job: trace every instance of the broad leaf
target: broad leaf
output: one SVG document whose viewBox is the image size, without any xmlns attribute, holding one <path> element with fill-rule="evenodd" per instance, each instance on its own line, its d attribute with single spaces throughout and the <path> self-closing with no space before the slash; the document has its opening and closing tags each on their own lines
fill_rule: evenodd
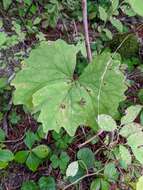
<svg viewBox="0 0 143 190">
<path fill-rule="evenodd" d="M 13 160 L 14 159 L 14 155 L 13 154 L 10 150 L 5 149 L 1 150 L 3 149 L 0 149 L 0 161 L 3 162 L 8 162 Z"/>
<path fill-rule="evenodd" d="M 100 19 L 104 21 L 105 23 L 108 17 L 108 13 L 107 15 L 106 11 L 103 7 L 99 6 L 99 13 Z"/>
<path fill-rule="evenodd" d="M 116 168 L 114 163 L 108 163 L 106 166 L 105 164 L 104 175 L 108 180 L 115 181 L 118 179 L 119 174 Z"/>
<path fill-rule="evenodd" d="M 137 148 L 135 147 L 143 146 L 143 134 L 141 131 L 140 133 L 136 133 L 131 135 L 127 138 L 127 142 L 129 146 L 133 147 Z"/>
<path fill-rule="evenodd" d="M 126 138 L 133 134 L 138 133 L 140 133 L 142 130 L 142 126 L 140 124 L 136 123 L 133 122 L 133 123 L 128 124 L 123 126 L 120 131 L 120 135 Z"/>
<path fill-rule="evenodd" d="M 112 2 L 112 8 L 113 12 L 116 11 L 119 5 L 119 0 L 112 0 L 111 4 Z"/>
<path fill-rule="evenodd" d="M 110 20 L 111 24 L 120 32 L 123 32 L 123 26 L 122 22 L 118 19 L 114 17 L 111 17 Z"/>
<path fill-rule="evenodd" d="M 50 177 L 41 177 L 38 182 L 40 189 L 41 190 L 56 190 L 56 184 L 54 178 L 49 176 Z"/>
<path fill-rule="evenodd" d="M 36 156 L 40 158 L 44 158 L 48 156 L 50 149 L 49 150 L 48 146 L 44 145 L 40 145 L 32 149 L 32 151 Z"/>
<path fill-rule="evenodd" d="M 6 168 L 8 166 L 8 162 L 2 162 L 4 161 L 1 162 L 0 160 L 0 170 Z"/>
<path fill-rule="evenodd" d="M 0 142 L 5 140 L 6 135 L 5 134 L 4 129 L 3 131 L 0 127 Z"/>
<path fill-rule="evenodd" d="M 26 133 L 26 138 L 25 136 L 24 142 L 29 149 L 31 149 L 33 145 L 37 139 L 36 135 L 32 132 L 28 131 Z"/>
<path fill-rule="evenodd" d="M 92 89 L 94 93 L 94 100 L 93 98 L 94 108 L 94 113 L 95 111 L 94 117 L 98 114 L 106 114 L 112 116 L 114 119 L 118 114 L 117 110 L 120 100 L 121 102 L 124 98 L 124 92 L 127 88 L 125 84 L 124 83 L 125 78 L 119 69 L 120 61 L 115 58 L 113 59 L 111 54 L 107 52 L 105 54 L 105 52 L 95 57 L 92 64 L 88 65 L 88 66 L 84 71 L 80 78 L 80 83 L 85 87 L 91 97 L 92 93 Z M 90 110 L 89 115 L 93 114 L 92 113 L 92 110 Z"/>
<path fill-rule="evenodd" d="M 12 2 L 12 0 L 3 0 L 3 5 L 5 10 L 7 10 L 10 5 Z"/>
<path fill-rule="evenodd" d="M 28 168 L 34 172 L 36 171 L 38 167 L 41 162 L 41 160 L 36 156 L 32 153 L 30 153 L 26 161 L 26 166 L 27 164 Z"/>
<path fill-rule="evenodd" d="M 0 46 L 1 46 L 6 42 L 7 38 L 7 37 L 6 33 L 2 32 L 0 32 Z"/>
<path fill-rule="evenodd" d="M 119 149 L 121 158 L 127 165 L 131 164 L 132 159 L 131 156 L 130 152 L 129 151 L 125 146 L 121 145 L 120 144 Z"/>
<path fill-rule="evenodd" d="M 134 155 L 138 161 L 142 164 L 143 164 L 143 134 L 141 131 L 140 133 L 136 133 L 131 135 L 127 138 L 127 143 L 131 148 Z"/>
<path fill-rule="evenodd" d="M 42 123 L 44 132 L 46 133 L 50 130 L 60 131 L 61 127 L 65 128 L 68 133 L 73 136 L 78 126 L 83 124 L 90 127 L 95 128 L 97 127 L 95 117 L 98 113 L 107 113 L 115 116 L 117 112 L 118 103 L 123 100 L 126 87 L 124 84 L 124 76 L 119 70 L 120 61 L 112 59 L 110 53 L 104 53 L 98 56 L 94 59 L 93 63 L 89 65 L 78 79 L 74 79 L 74 72 L 76 64 L 76 55 L 78 51 L 82 50 L 80 46 L 69 45 L 65 42 L 61 40 L 57 40 L 56 42 L 42 42 L 38 48 L 32 51 L 23 68 L 17 75 L 12 84 L 17 88 L 14 94 L 14 104 L 23 104 L 25 105 L 34 112 L 40 111 L 38 121 Z"/>
<path fill-rule="evenodd" d="M 15 161 L 19 163 L 24 163 L 28 157 L 29 153 L 29 151 L 18 151 L 15 155 Z"/>
<path fill-rule="evenodd" d="M 35 182 L 31 180 L 32 181 L 27 181 L 22 184 L 21 190 L 38 190 L 38 187 Z"/>
<path fill-rule="evenodd" d="M 77 173 L 79 169 L 79 166 L 78 161 L 75 161 L 71 163 L 68 165 L 68 167 L 66 171 L 66 175 L 67 177 L 71 176 L 74 177 Z"/>
<path fill-rule="evenodd" d="M 139 105 L 135 105 L 133 106 L 129 106 L 131 107 L 127 108 L 126 113 L 126 115 L 122 117 L 121 122 L 122 126 L 123 125 L 133 122 L 136 118 L 141 110 L 143 106 Z"/>
<path fill-rule="evenodd" d="M 93 168 L 95 165 L 95 157 L 93 152 L 88 148 L 83 148 L 79 150 L 77 154 L 77 157 L 78 159 L 83 161 L 87 168 Z"/>
<path fill-rule="evenodd" d="M 132 147 L 132 151 L 136 159 L 143 165 L 143 147 Z"/>
<path fill-rule="evenodd" d="M 128 0 L 128 1 L 130 4 L 132 8 L 135 12 L 141 16 L 143 16 L 143 10 L 142 5 L 143 7 L 143 1 L 141 0 Z"/>
<path fill-rule="evenodd" d="M 138 181 L 136 185 L 136 190 L 142 190 L 143 188 L 143 176 L 141 176 Z"/>
<path fill-rule="evenodd" d="M 101 115 L 99 115 L 98 118 L 98 124 L 101 129 L 105 131 L 112 131 L 116 129 L 117 127 L 115 120 L 113 120 L 111 116 L 103 114 Z"/>
<path fill-rule="evenodd" d="M 110 188 L 110 184 L 105 180 L 101 178 L 96 178 L 96 179 L 92 181 L 90 188 L 90 190 L 109 190 Z"/>
</svg>

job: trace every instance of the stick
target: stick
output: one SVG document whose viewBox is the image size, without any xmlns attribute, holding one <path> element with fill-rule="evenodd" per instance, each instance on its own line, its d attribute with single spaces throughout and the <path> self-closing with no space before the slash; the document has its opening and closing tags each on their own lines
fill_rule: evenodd
<svg viewBox="0 0 143 190">
<path fill-rule="evenodd" d="M 87 12 L 87 0 L 82 0 L 82 6 L 83 20 L 84 31 L 85 39 L 85 43 L 86 45 L 87 57 L 90 64 L 92 61 L 92 56 L 90 44 L 89 37 L 88 25 Z"/>
<path fill-rule="evenodd" d="M 100 131 L 95 135 L 83 143 L 79 145 L 78 144 L 78 148 L 82 148 L 84 146 L 88 144 L 92 141 L 103 133 L 102 129 L 101 131 Z"/>
</svg>

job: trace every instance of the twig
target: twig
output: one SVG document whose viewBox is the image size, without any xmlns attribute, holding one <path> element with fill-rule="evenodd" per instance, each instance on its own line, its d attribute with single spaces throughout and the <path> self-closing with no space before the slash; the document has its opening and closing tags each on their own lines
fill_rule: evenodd
<svg viewBox="0 0 143 190">
<path fill-rule="evenodd" d="M 101 131 L 100 131 L 95 135 L 83 143 L 79 145 L 78 144 L 78 148 L 81 148 L 92 141 L 103 133 L 102 129 Z"/>
<path fill-rule="evenodd" d="M 8 135 L 8 122 L 7 122 L 9 111 L 11 110 L 12 104 L 12 98 L 11 98 L 8 104 L 8 110 L 5 114 L 3 118 L 3 122 L 2 125 L 5 132 L 6 136 Z"/>
<path fill-rule="evenodd" d="M 96 175 L 97 175 L 105 169 L 103 167 L 102 169 L 94 173 L 88 174 L 85 175 L 78 179 L 72 183 L 63 188 L 63 190 L 65 190 L 79 182 L 84 179 L 88 177 L 90 177 Z"/>
<path fill-rule="evenodd" d="M 89 37 L 88 25 L 87 12 L 87 0 L 82 0 L 82 6 L 83 20 L 84 32 L 85 38 L 85 42 L 86 46 L 87 56 L 89 63 L 92 62 L 92 56 L 90 44 Z"/>
</svg>

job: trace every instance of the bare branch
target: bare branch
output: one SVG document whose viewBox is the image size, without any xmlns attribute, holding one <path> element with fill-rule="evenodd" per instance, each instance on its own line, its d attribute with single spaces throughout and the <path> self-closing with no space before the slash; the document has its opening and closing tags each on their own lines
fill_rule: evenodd
<svg viewBox="0 0 143 190">
<path fill-rule="evenodd" d="M 85 38 L 86 47 L 87 53 L 87 57 L 89 62 L 92 62 L 92 56 L 90 44 L 89 36 L 88 25 L 87 10 L 87 0 L 82 0 L 82 5 L 83 19 L 84 32 Z"/>
</svg>

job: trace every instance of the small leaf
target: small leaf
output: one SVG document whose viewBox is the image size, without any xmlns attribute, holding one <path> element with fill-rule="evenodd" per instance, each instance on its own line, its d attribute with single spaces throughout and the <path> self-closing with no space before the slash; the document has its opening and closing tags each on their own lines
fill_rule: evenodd
<svg viewBox="0 0 143 190">
<path fill-rule="evenodd" d="M 55 179 L 54 178 L 49 176 L 50 177 L 41 177 L 38 182 L 40 189 L 41 190 L 56 190 L 56 186 Z"/>
<path fill-rule="evenodd" d="M 121 128 L 120 133 L 120 135 L 126 138 L 133 134 L 138 133 L 140 133 L 142 130 L 142 126 L 140 124 L 136 123 L 131 123 L 126 125 L 125 125 Z"/>
<path fill-rule="evenodd" d="M 5 10 L 7 10 L 10 5 L 12 2 L 12 0 L 3 0 L 3 5 Z"/>
<path fill-rule="evenodd" d="M 26 166 L 27 164 L 28 168 L 34 172 L 36 171 L 41 162 L 41 160 L 36 156 L 32 153 L 30 153 L 26 161 Z"/>
<path fill-rule="evenodd" d="M 64 173 L 70 160 L 70 158 L 66 152 L 62 152 L 60 156 L 59 165 L 59 167 L 62 173 Z"/>
<path fill-rule="evenodd" d="M 143 104 L 143 89 L 141 89 L 138 94 L 139 99 L 142 104 Z"/>
<path fill-rule="evenodd" d="M 101 180 L 101 190 L 109 190 L 110 189 L 110 185 L 106 180 L 102 179 Z"/>
<path fill-rule="evenodd" d="M 8 162 L 1 162 L 0 160 L 0 170 L 3 169 L 4 169 L 8 166 Z"/>
<path fill-rule="evenodd" d="M 133 106 L 129 106 L 131 107 L 127 108 L 125 116 L 123 116 L 121 120 L 121 124 L 123 125 L 133 122 L 136 118 L 140 112 L 143 106 L 139 105 L 135 105 Z"/>
<path fill-rule="evenodd" d="M 94 167 L 95 163 L 95 157 L 93 152 L 88 148 L 83 148 L 79 150 L 77 154 L 77 157 L 78 159 L 83 161 L 87 167 L 87 168 L 91 168 Z"/>
<path fill-rule="evenodd" d="M 142 110 L 140 117 L 140 122 L 143 127 L 143 112 Z"/>
<path fill-rule="evenodd" d="M 34 181 L 26 181 L 28 182 L 24 182 L 22 185 L 21 190 L 38 190 L 38 187 Z"/>
<path fill-rule="evenodd" d="M 41 18 L 37 17 L 36 18 L 33 23 L 33 25 L 36 25 L 40 23 L 41 22 Z"/>
<path fill-rule="evenodd" d="M 121 145 L 120 144 L 119 148 L 121 159 L 128 165 L 130 165 L 132 160 L 131 155 L 129 151 L 125 146 Z"/>
<path fill-rule="evenodd" d="M 112 8 L 113 12 L 118 8 L 119 4 L 119 0 L 112 0 Z"/>
<path fill-rule="evenodd" d="M 3 88 L 7 85 L 7 79 L 6 78 L 0 78 L 0 89 Z M 1 47 L 1 44 L 0 44 Z M 0 42 L 1 43 L 1 42 Z"/>
<path fill-rule="evenodd" d="M 59 160 L 57 156 L 58 155 L 53 154 L 50 159 L 50 160 L 52 163 L 52 167 L 55 169 L 59 167 Z"/>
<path fill-rule="evenodd" d="M 105 33 L 107 37 L 107 38 L 111 40 L 113 37 L 112 33 L 109 29 L 105 28 L 104 30 L 103 28 L 103 32 L 105 32 Z"/>
<path fill-rule="evenodd" d="M 143 147 L 131 147 L 132 149 L 132 151 L 136 159 L 143 165 Z"/>
<path fill-rule="evenodd" d="M 90 187 L 90 190 L 100 190 L 101 185 L 100 180 L 100 178 L 96 178 L 98 179 L 93 180 Z"/>
<path fill-rule="evenodd" d="M 105 180 L 101 178 L 96 178 L 98 179 L 93 180 L 90 187 L 90 190 L 109 190 L 110 188 L 110 184 Z"/>
<path fill-rule="evenodd" d="M 142 190 L 143 188 L 143 176 L 141 176 L 138 181 L 136 185 L 136 190 Z"/>
<path fill-rule="evenodd" d="M 50 149 L 49 150 L 48 146 L 44 145 L 40 145 L 32 149 L 32 151 L 35 155 L 36 153 L 36 156 L 40 158 L 44 158 L 48 156 Z"/>
<path fill-rule="evenodd" d="M 105 167 L 104 172 L 104 176 L 109 180 L 113 181 L 117 181 L 119 174 L 116 168 L 114 163 L 108 163 Z"/>
<path fill-rule="evenodd" d="M 67 177 L 71 176 L 74 177 L 77 173 L 79 169 L 79 166 L 78 161 L 75 161 L 71 163 L 68 165 L 68 167 L 66 171 L 66 175 Z"/>
<path fill-rule="evenodd" d="M 0 46 L 2 46 L 7 40 L 7 36 L 4 32 L 0 32 Z"/>
<path fill-rule="evenodd" d="M 4 162 L 8 162 L 13 160 L 14 159 L 14 155 L 13 154 L 10 150 L 4 149 L 2 150 L 1 148 L 0 153 L 0 161 Z"/>
<path fill-rule="evenodd" d="M 107 21 L 108 15 L 106 12 L 106 11 L 103 7 L 99 6 L 99 11 L 100 19 L 104 21 L 105 23 Z"/>
<path fill-rule="evenodd" d="M 5 140 L 5 136 L 6 138 L 5 133 L 0 127 L 0 142 Z"/>
<path fill-rule="evenodd" d="M 25 163 L 26 160 L 28 156 L 29 152 L 30 151 L 20 151 L 16 153 L 15 156 L 15 161 L 19 163 Z"/>
<path fill-rule="evenodd" d="M 33 145 L 37 139 L 36 135 L 32 132 L 28 131 L 26 133 L 26 139 L 25 137 L 24 142 L 29 149 L 31 149 Z"/>
<path fill-rule="evenodd" d="M 116 129 L 117 129 L 117 127 L 116 123 L 112 118 L 111 116 L 103 114 L 102 114 L 98 116 L 98 124 L 101 129 L 105 131 L 112 131 Z"/>
<path fill-rule="evenodd" d="M 123 32 L 123 26 L 122 22 L 118 19 L 114 18 L 116 17 L 111 17 L 110 20 L 111 24 L 120 32 Z"/>
<path fill-rule="evenodd" d="M 131 135 L 127 138 L 127 142 L 129 146 L 133 147 L 137 148 L 135 147 L 143 146 L 143 134 L 141 131 L 140 133 L 136 133 Z"/>
</svg>

